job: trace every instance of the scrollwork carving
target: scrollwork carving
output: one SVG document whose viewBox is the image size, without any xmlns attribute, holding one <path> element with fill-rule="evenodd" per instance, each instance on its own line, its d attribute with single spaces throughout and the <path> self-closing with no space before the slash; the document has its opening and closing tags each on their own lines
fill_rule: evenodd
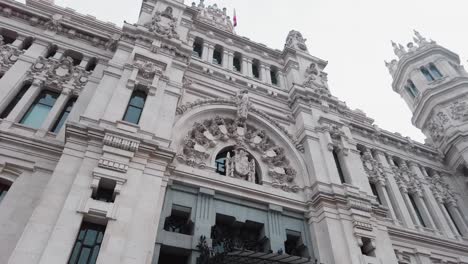
<svg viewBox="0 0 468 264">
<path fill-rule="evenodd" d="M 172 9 L 167 9 L 162 12 L 157 11 L 154 15 L 151 22 L 144 25 L 149 29 L 149 31 L 157 35 L 170 39 L 174 38 L 175 39 L 179 39 L 179 36 L 176 30 L 177 24 L 177 20 L 172 14 Z"/>
</svg>

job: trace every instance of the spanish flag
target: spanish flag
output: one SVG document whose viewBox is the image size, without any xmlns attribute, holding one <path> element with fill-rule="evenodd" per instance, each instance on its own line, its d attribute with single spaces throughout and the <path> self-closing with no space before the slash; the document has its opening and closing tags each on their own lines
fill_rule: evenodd
<svg viewBox="0 0 468 264">
<path fill-rule="evenodd" d="M 233 19 L 234 27 L 238 26 L 237 25 L 237 19 L 236 10 L 234 9 Z"/>
</svg>

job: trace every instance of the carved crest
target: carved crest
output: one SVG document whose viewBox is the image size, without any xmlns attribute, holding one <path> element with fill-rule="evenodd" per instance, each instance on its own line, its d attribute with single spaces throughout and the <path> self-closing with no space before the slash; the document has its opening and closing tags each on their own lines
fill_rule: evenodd
<svg viewBox="0 0 468 264">
<path fill-rule="evenodd" d="M 179 39 L 179 36 L 176 30 L 177 24 L 177 20 L 172 14 L 172 8 L 167 7 L 165 11 L 161 12 L 157 11 L 154 15 L 151 22 L 144 24 L 148 29 L 156 35 L 164 37 L 170 39 L 174 38 L 175 39 Z"/>
</svg>

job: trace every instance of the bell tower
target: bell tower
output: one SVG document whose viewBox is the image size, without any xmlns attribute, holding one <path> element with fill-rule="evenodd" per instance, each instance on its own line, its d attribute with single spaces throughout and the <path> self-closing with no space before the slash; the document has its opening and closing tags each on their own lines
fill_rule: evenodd
<svg viewBox="0 0 468 264">
<path fill-rule="evenodd" d="M 468 163 L 468 75 L 461 63 L 458 55 L 433 41 L 425 39 L 419 32 L 414 31 L 414 42 L 409 43 L 405 46 L 391 42 L 397 59 L 385 63 L 393 78 L 392 87 L 405 101 L 413 113 L 412 123 L 421 130 L 427 137 L 427 142 L 437 147 L 445 157 L 447 165 L 452 169 L 456 169 Z"/>
</svg>

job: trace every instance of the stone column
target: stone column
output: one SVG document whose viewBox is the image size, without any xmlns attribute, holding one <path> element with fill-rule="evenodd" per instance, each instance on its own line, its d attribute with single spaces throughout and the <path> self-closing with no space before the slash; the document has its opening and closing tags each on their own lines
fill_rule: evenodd
<svg viewBox="0 0 468 264">
<path fill-rule="evenodd" d="M 227 50 L 223 51 L 222 67 L 226 69 L 229 69 L 229 65 L 231 65 L 233 64 L 229 64 L 230 58 L 229 54 L 230 54 Z"/>
<path fill-rule="evenodd" d="M 388 194 L 386 187 L 385 181 L 383 180 L 379 180 L 376 184 L 376 188 L 382 203 L 385 206 L 389 209 L 390 218 L 394 220 L 398 219 L 397 218 L 395 214 L 394 209 Z M 395 221 L 395 223 L 398 223 L 398 221 Z"/>
<path fill-rule="evenodd" d="M 286 240 L 286 236 L 282 221 L 282 207 L 275 205 L 269 205 L 268 218 L 268 227 L 270 243 L 271 249 L 274 253 L 281 249 L 284 253 L 284 241 Z"/>
<path fill-rule="evenodd" d="M 204 188 L 200 188 L 198 193 L 194 224 L 195 224 L 194 228 L 192 244 L 192 248 L 196 248 L 197 245 L 201 236 L 206 236 L 211 233 L 211 229 L 215 224 L 215 219 L 216 217 L 214 207 L 214 198 L 215 192 L 216 191 Z M 195 263 L 194 260 L 199 257 L 199 253 L 193 251 L 191 256 L 192 260 L 190 263 Z M 212 244 L 210 237 L 207 237 L 207 242 L 210 247 Z"/>
<path fill-rule="evenodd" d="M 202 58 L 200 58 L 204 61 L 207 61 L 208 63 L 209 59 L 209 44 L 205 42 L 203 44 Z"/>
<path fill-rule="evenodd" d="M 453 200 L 454 201 L 449 201 L 447 204 L 448 210 L 453 219 L 454 222 L 463 237 L 468 238 L 468 227 L 464 220 L 464 219 L 458 207 L 457 203 Z"/>
<path fill-rule="evenodd" d="M 230 52 L 228 52 L 228 56 L 227 69 L 233 71 L 234 71 L 234 53 Z"/>
<path fill-rule="evenodd" d="M 45 136 L 47 133 L 52 127 L 57 120 L 61 113 L 63 111 L 71 96 L 71 89 L 69 88 L 64 87 L 60 95 L 57 99 L 55 103 L 41 127 L 36 133 L 37 136 Z"/>
<path fill-rule="evenodd" d="M 287 87 L 284 74 L 282 73 L 284 72 L 279 71 L 278 74 L 278 87 L 282 89 L 286 89 Z"/>
<path fill-rule="evenodd" d="M 26 52 L 18 58 L 18 59 L 3 76 L 0 80 L 0 87 L 2 87 L 2 91 L 0 94 L 0 106 L 5 107 L 7 106 L 9 102 L 13 99 L 22 87 L 23 82 L 29 69 L 39 56 L 43 56 L 47 50 L 47 43 L 43 43 L 37 40 L 36 40 Z"/>
<path fill-rule="evenodd" d="M 265 65 L 266 83 L 270 85 L 272 85 L 271 73 L 271 69 L 270 67 L 272 66 Z"/>
<path fill-rule="evenodd" d="M 400 188 L 395 180 L 394 173 L 391 166 L 393 165 L 391 159 L 387 159 L 386 155 L 380 150 L 376 150 L 375 152 L 377 160 L 382 164 L 387 181 L 387 185 L 390 199 L 392 200 L 392 205 L 394 206 L 394 210 L 397 217 L 400 221 L 402 221 L 405 226 L 411 228 L 415 228 L 410 214 L 409 213 L 409 209 L 407 208 L 407 204 L 404 197 L 402 192 L 400 192 Z"/>
<path fill-rule="evenodd" d="M 20 122 L 21 119 L 31 105 L 37 97 L 41 91 L 41 86 L 42 86 L 41 82 L 37 81 L 33 81 L 33 83 L 13 109 L 5 120 L 9 123 L 5 125 L 9 126 L 13 123 Z M 4 124 L 2 123 L 2 127 Z"/>
<path fill-rule="evenodd" d="M 461 239 L 462 234 L 460 234 L 451 217 L 448 212 L 446 207 L 444 206 L 444 202 L 442 198 L 441 198 L 437 201 L 441 202 L 439 203 L 439 207 L 442 213 L 447 221 L 451 231 L 452 231 L 454 237 L 460 239 Z"/>
<path fill-rule="evenodd" d="M 259 77 L 260 81 L 261 81 L 268 84 L 267 73 L 267 65 L 266 65 L 262 63 L 260 65 L 260 79 Z"/>
<path fill-rule="evenodd" d="M 211 64 L 213 63 L 214 47 L 215 49 L 214 45 L 210 44 L 208 46 L 208 58 L 207 58 L 209 63 Z"/>
<path fill-rule="evenodd" d="M 404 201 L 407 207 L 413 223 L 414 223 L 416 229 L 423 231 L 422 223 L 420 223 L 420 221 L 418 217 L 414 207 L 410 199 L 409 194 L 407 189 L 403 187 L 401 187 L 400 192 L 401 190 L 404 200 Z M 412 198 L 416 200 L 414 197 Z"/>
<path fill-rule="evenodd" d="M 252 70 L 252 59 L 243 57 L 245 58 L 242 58 L 242 73 L 244 76 L 252 78 L 253 75 Z"/>
<path fill-rule="evenodd" d="M 426 226 L 426 227 L 431 229 L 435 231 L 437 229 L 433 220 L 430 214 L 429 215 L 429 211 L 427 208 L 425 200 L 423 197 L 422 191 L 417 193 L 414 193 L 413 197 L 418 208 Z"/>
</svg>

